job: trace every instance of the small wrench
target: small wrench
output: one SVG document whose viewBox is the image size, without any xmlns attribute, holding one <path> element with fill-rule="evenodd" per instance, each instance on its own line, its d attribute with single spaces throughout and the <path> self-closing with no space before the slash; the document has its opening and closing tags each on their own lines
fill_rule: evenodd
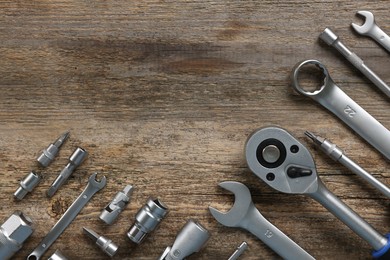
<svg viewBox="0 0 390 260">
<path fill-rule="evenodd" d="M 386 237 L 381 234 L 370 225 L 355 212 L 328 190 L 318 176 L 313 158 L 307 148 L 285 130 L 277 127 L 268 127 L 259 130 L 252 134 L 247 141 L 245 150 L 247 163 L 252 172 L 271 187 L 278 191 L 290 194 L 304 194 L 316 200 L 374 248 L 373 257 L 380 257 L 390 253 L 390 233 Z"/>
<path fill-rule="evenodd" d="M 364 17 L 365 17 L 365 21 L 363 25 L 361 26 L 358 25 L 354 23 L 351 24 L 355 31 L 360 34 L 366 36 L 368 36 L 372 38 L 380 44 L 389 52 L 390 52 L 390 38 L 375 22 L 374 16 L 371 12 L 367 11 L 359 11 L 356 13 Z"/>
<path fill-rule="evenodd" d="M 252 201 L 249 189 L 242 183 L 231 181 L 227 181 L 219 184 L 219 186 L 231 192 L 235 195 L 235 201 L 233 206 L 227 213 L 223 213 L 211 207 L 209 207 L 210 212 L 218 222 L 225 226 L 242 228 L 250 232 L 261 240 L 282 257 L 286 259 L 315 259 L 276 227 L 263 217 L 254 205 Z"/>
<path fill-rule="evenodd" d="M 299 93 L 305 96 L 312 98 L 333 113 L 343 121 L 364 139 L 380 152 L 390 161 L 390 131 L 386 128 L 372 116 L 361 107 L 339 88 L 334 82 L 330 76 L 328 71 L 322 63 L 316 60 L 307 60 L 297 64 L 293 70 L 292 79 L 292 87 Z M 314 65 L 322 71 L 324 78 L 324 82 L 320 89 L 310 92 L 305 90 L 300 86 L 298 78 L 303 67 L 311 64 Z"/>
<path fill-rule="evenodd" d="M 27 260 L 39 260 L 42 256 L 63 232 L 71 223 L 80 212 L 83 208 L 93 196 L 96 193 L 106 186 L 106 178 L 104 175 L 99 182 L 96 179 L 97 173 L 93 173 L 89 178 L 87 186 L 77 199 L 73 203 L 67 210 L 57 223 L 53 227 L 46 236 L 35 249 L 27 258 Z"/>
</svg>

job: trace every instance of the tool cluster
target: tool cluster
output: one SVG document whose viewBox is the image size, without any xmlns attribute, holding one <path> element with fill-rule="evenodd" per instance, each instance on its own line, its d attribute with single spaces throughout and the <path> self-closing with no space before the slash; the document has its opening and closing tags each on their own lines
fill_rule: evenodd
<svg viewBox="0 0 390 260">
<path fill-rule="evenodd" d="M 249 169 L 258 177 L 272 188 L 283 193 L 307 195 L 321 204 L 365 241 L 373 247 L 373 258 L 390 259 L 390 234 L 384 235 L 380 233 L 329 190 L 318 176 L 314 160 L 307 148 L 287 131 L 278 127 L 267 127 L 258 130 L 249 136 L 245 146 L 245 156 Z M 317 60 L 308 60 L 297 64 L 292 73 L 292 86 L 299 93 L 315 100 L 332 112 L 387 158 L 390 159 L 390 132 L 379 122 L 349 97 L 333 82 L 326 67 Z M 225 213 L 219 211 L 212 207 L 208 208 L 213 217 L 224 226 L 241 228 L 249 231 L 261 240 L 284 259 L 315 259 L 313 257 L 264 217 L 252 202 L 250 191 L 244 184 L 233 181 L 224 181 L 219 186 L 235 194 L 235 202 L 231 210 Z M 97 178 L 97 173 L 93 173 L 89 178 L 87 186 L 35 249 L 26 259 L 31 260 L 41 259 L 44 254 L 71 223 L 95 194 L 106 186 L 106 177 Z M 173 244 L 165 249 L 159 260 L 181 260 L 199 251 L 206 243 L 210 237 L 209 231 L 198 222 L 190 219 L 178 233 Z M 9 259 L 18 251 L 33 232 L 32 222 L 30 218 L 19 211 L 15 211 L 2 225 L 0 231 L 0 259 Z M 127 233 L 127 237 L 136 244 L 142 243 L 147 235 L 157 228 L 169 211 L 167 206 L 157 198 L 150 198 L 135 216 L 135 221 Z M 345 155 L 341 149 L 330 141 L 306 130 L 305 135 L 326 154 L 360 176 L 381 192 L 385 197 L 390 198 L 390 189 Z M 386 94 L 390 97 L 390 88 L 373 72 L 366 66 L 360 58 L 346 47 L 330 29 L 326 28 L 319 38 L 334 47 Z M 103 209 L 99 219 L 107 225 L 113 225 L 129 203 L 134 189 L 132 185 L 126 185 Z M 79 146 L 70 157 L 67 164 L 54 181 L 47 192 L 47 197 L 52 197 L 86 158 L 89 153 Z M 352 25 L 359 34 L 372 36 L 390 52 L 390 38 L 375 24 L 373 15 L 366 11 L 360 11 L 366 19 L 364 26 Z M 299 76 L 306 65 L 315 65 L 323 74 L 323 85 L 317 90 L 310 92 L 300 86 Z M 88 227 L 83 227 L 83 232 L 105 253 L 112 258 L 117 252 L 119 247 L 110 239 L 100 235 Z M 69 137 L 69 132 L 65 132 L 36 159 L 42 168 L 48 167 L 58 153 L 60 148 Z M 38 185 L 42 177 L 35 171 L 31 171 L 21 182 L 14 195 L 16 200 L 21 200 Z M 247 243 L 243 242 L 228 260 L 237 259 L 247 247 Z M 49 259 L 67 259 L 58 249 Z"/>
</svg>

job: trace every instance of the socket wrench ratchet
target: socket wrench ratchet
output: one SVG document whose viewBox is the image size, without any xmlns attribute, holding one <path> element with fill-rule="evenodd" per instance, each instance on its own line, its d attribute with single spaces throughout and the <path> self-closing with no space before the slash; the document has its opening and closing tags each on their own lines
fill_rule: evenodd
<svg viewBox="0 0 390 260">
<path fill-rule="evenodd" d="M 365 21 L 363 25 L 361 26 L 358 25 L 354 23 L 351 24 L 354 30 L 358 33 L 362 35 L 371 37 L 372 38 L 380 44 L 389 52 L 390 52 L 390 37 L 376 24 L 374 16 L 371 12 L 367 11 L 359 11 L 356 13 L 364 17 L 365 17 Z"/>
<path fill-rule="evenodd" d="M 53 227 L 46 236 L 35 249 L 27 258 L 27 260 L 36 260 L 40 259 L 43 255 L 56 240 L 72 222 L 88 202 L 93 196 L 96 193 L 106 186 L 106 178 L 104 175 L 99 182 L 96 178 L 98 173 L 93 173 L 89 178 L 87 186 L 77 199 L 73 203 L 67 210 L 57 223 Z"/>
<path fill-rule="evenodd" d="M 285 130 L 277 127 L 268 127 L 259 130 L 252 134 L 247 141 L 245 149 L 247 163 L 251 171 L 271 187 L 281 192 L 292 194 L 304 194 L 316 200 L 374 248 L 373 257 L 380 257 L 386 254 L 390 254 L 390 234 L 385 237 L 376 230 L 326 188 L 318 176 L 313 158 L 307 148 Z"/>
<path fill-rule="evenodd" d="M 209 209 L 214 218 L 220 223 L 225 226 L 242 228 L 250 232 L 262 241 L 278 254 L 285 259 L 314 259 L 313 257 L 276 227 L 262 216 L 253 203 L 249 189 L 242 183 L 231 181 L 226 181 L 219 184 L 219 186 L 231 192 L 235 195 L 235 201 L 233 207 L 226 213 L 221 212 L 209 206 Z"/>
<path fill-rule="evenodd" d="M 293 70 L 292 79 L 292 86 L 298 93 L 311 98 L 319 103 L 334 114 L 351 128 L 364 139 L 385 156 L 390 161 L 390 131 L 386 128 L 372 116 L 361 107 L 336 85 L 330 76 L 328 71 L 322 63 L 316 60 L 307 60 L 297 64 Z M 301 70 L 308 65 L 314 65 L 322 71 L 324 78 L 324 84 L 317 90 L 311 92 L 304 90 L 300 85 L 298 78 Z"/>
</svg>

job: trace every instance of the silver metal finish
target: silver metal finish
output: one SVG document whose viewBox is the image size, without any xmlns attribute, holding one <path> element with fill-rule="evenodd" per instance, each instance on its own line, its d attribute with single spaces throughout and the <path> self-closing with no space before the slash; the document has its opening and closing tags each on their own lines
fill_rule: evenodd
<svg viewBox="0 0 390 260">
<path fill-rule="evenodd" d="M 210 233 L 200 224 L 192 220 L 189 220 L 177 235 L 172 247 L 168 247 L 163 254 L 158 260 L 182 260 L 191 255 L 195 253 L 200 251 L 201 249 L 206 243 L 210 237 Z"/>
<path fill-rule="evenodd" d="M 364 17 L 365 17 L 365 21 L 363 25 L 361 26 L 358 25 L 354 23 L 351 24 L 355 31 L 360 34 L 366 36 L 368 36 L 372 38 L 380 44 L 389 52 L 390 52 L 390 38 L 375 22 L 374 16 L 371 12 L 367 11 L 359 11 L 356 13 Z"/>
<path fill-rule="evenodd" d="M 41 180 L 41 176 L 38 174 L 32 171 L 27 175 L 26 175 L 24 179 L 20 182 L 20 186 L 16 191 L 14 194 L 14 196 L 17 200 L 21 200 L 38 185 Z"/>
<path fill-rule="evenodd" d="M 387 243 L 387 238 L 382 235 L 332 193 L 328 190 L 319 178 L 317 174 L 314 161 L 307 148 L 303 145 L 285 130 L 277 127 L 267 127 L 259 130 L 250 136 L 247 142 L 245 151 L 247 163 L 252 172 L 260 178 L 271 187 L 281 192 L 293 194 L 304 194 L 316 200 L 320 203 L 350 228 L 358 235 L 365 240 L 376 250 L 382 249 Z M 270 139 L 279 141 L 286 149 L 287 153 L 283 162 L 276 167 L 272 168 L 261 164 L 256 152 L 260 144 Z M 275 176 L 275 180 L 270 180 L 266 177 L 271 171 Z M 291 152 L 289 148 L 293 146 L 298 148 L 295 153 Z"/>
<path fill-rule="evenodd" d="M 30 237 L 33 232 L 32 222 L 29 217 L 28 217 L 19 211 L 15 211 L 0 227 L 0 259 L 5 260 L 9 259 L 17 252 L 22 248 L 24 242 Z"/>
<path fill-rule="evenodd" d="M 349 169 L 353 172 L 361 177 L 381 192 L 387 197 L 390 198 L 390 189 L 384 184 L 378 180 L 373 176 L 362 168 L 356 163 L 348 157 L 345 154 L 340 148 L 329 140 L 315 135 L 313 133 L 306 131 L 305 134 L 311 139 L 312 139 L 317 146 L 330 157 L 336 161 L 340 162 L 343 165 Z"/>
<path fill-rule="evenodd" d="M 272 163 L 276 162 L 280 157 L 280 150 L 274 145 L 269 145 L 265 147 L 262 152 L 264 158 L 266 162 Z"/>
<path fill-rule="evenodd" d="M 229 260 L 237 260 L 244 252 L 248 247 L 248 245 L 245 241 L 241 243 L 234 252 L 228 259 Z"/>
<path fill-rule="evenodd" d="M 327 27 L 319 36 L 324 42 L 333 47 L 337 50 L 356 68 L 363 74 L 372 82 L 384 93 L 390 98 L 390 87 L 377 75 L 368 67 L 364 63 L 362 59 L 352 52 L 340 41 L 338 36 Z"/>
<path fill-rule="evenodd" d="M 49 258 L 47 259 L 50 260 L 69 260 L 59 251 L 61 250 L 56 250 L 54 254 Z"/>
<path fill-rule="evenodd" d="M 75 170 L 86 158 L 88 154 L 87 151 L 82 148 L 78 147 L 69 158 L 69 162 L 60 173 L 59 175 L 54 181 L 49 189 L 47 193 L 48 197 L 52 197 L 71 175 Z"/>
<path fill-rule="evenodd" d="M 116 254 L 118 250 L 118 246 L 111 240 L 103 236 L 98 235 L 97 233 L 92 230 L 83 227 L 84 233 L 95 242 L 98 247 L 105 253 L 109 256 L 112 257 Z"/>
<path fill-rule="evenodd" d="M 127 185 L 124 189 L 123 191 L 118 192 L 114 198 L 103 210 L 99 218 L 104 222 L 109 225 L 111 225 L 115 222 L 119 215 L 125 208 L 128 204 L 130 200 L 130 197 L 134 190 L 133 186 L 129 185 Z"/>
<path fill-rule="evenodd" d="M 299 93 L 305 96 L 312 98 L 333 113 L 343 121 L 357 133 L 380 152 L 390 161 L 390 131 L 387 129 L 379 122 L 342 91 L 332 80 L 325 66 L 317 60 L 306 60 L 296 65 L 293 71 L 293 88 Z M 305 91 L 299 84 L 298 77 L 303 67 L 311 64 L 316 66 L 323 72 L 324 78 L 324 83 L 319 90 L 312 92 Z"/>
<path fill-rule="evenodd" d="M 209 207 L 210 212 L 218 222 L 225 226 L 242 228 L 250 232 L 262 241 L 278 254 L 285 259 L 315 259 L 281 231 L 262 216 L 260 212 L 257 210 L 252 201 L 249 189 L 242 183 L 231 181 L 227 181 L 219 184 L 219 186 L 231 192 L 235 195 L 235 201 L 233 206 L 227 213 L 223 213 L 211 207 Z"/>
<path fill-rule="evenodd" d="M 50 144 L 47 148 L 43 150 L 42 154 L 37 158 L 38 163 L 43 167 L 47 167 L 54 159 L 55 157 L 58 153 L 60 148 L 63 144 L 68 138 L 71 132 L 67 131 L 58 138 L 54 143 L 55 144 Z"/>
<path fill-rule="evenodd" d="M 166 205 L 158 199 L 154 198 L 150 198 L 147 202 L 137 213 L 135 217 L 135 222 L 127 234 L 128 238 L 135 243 L 139 244 L 145 239 L 146 235 L 156 229 L 157 227 L 167 214 L 168 213 L 168 209 Z"/>
<path fill-rule="evenodd" d="M 35 249 L 27 258 L 29 260 L 39 260 L 42 256 L 69 225 L 76 217 L 92 197 L 96 193 L 106 186 L 106 178 L 104 175 L 99 182 L 96 178 L 98 173 L 93 173 L 89 178 L 87 186 L 77 199 L 73 203 L 67 210 L 64 214 Z"/>
</svg>

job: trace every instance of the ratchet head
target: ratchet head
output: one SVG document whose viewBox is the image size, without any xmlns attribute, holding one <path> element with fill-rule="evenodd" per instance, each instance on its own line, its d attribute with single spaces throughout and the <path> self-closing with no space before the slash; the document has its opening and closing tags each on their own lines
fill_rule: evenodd
<svg viewBox="0 0 390 260">
<path fill-rule="evenodd" d="M 313 158 L 306 147 L 285 130 L 278 127 L 267 127 L 254 132 L 249 138 L 246 143 L 245 152 L 247 163 L 252 172 L 273 188 L 281 192 L 288 193 L 297 194 L 314 193 L 318 188 L 318 178 Z"/>
<path fill-rule="evenodd" d="M 212 207 L 209 207 L 209 209 L 214 218 L 220 223 L 225 226 L 232 227 L 238 227 L 239 224 L 246 215 L 251 206 L 254 207 L 249 189 L 243 184 L 238 182 L 231 181 L 227 181 L 219 184 L 219 186 L 231 192 L 235 195 L 235 201 L 233 206 L 228 212 L 224 213 L 219 211 Z"/>
<path fill-rule="evenodd" d="M 358 11 L 357 14 L 361 16 L 365 17 L 365 21 L 363 25 L 362 26 L 356 25 L 358 24 L 352 23 L 351 25 L 357 33 L 364 35 L 365 35 L 369 34 L 373 27 L 374 27 L 375 23 L 374 15 L 371 12 L 367 11 Z"/>
<path fill-rule="evenodd" d="M 105 187 L 107 181 L 105 176 L 104 176 L 99 180 L 97 180 L 97 174 L 96 172 L 94 173 L 89 177 L 88 184 L 89 184 L 98 188 L 99 190 L 103 188 L 104 187 Z"/>
</svg>

